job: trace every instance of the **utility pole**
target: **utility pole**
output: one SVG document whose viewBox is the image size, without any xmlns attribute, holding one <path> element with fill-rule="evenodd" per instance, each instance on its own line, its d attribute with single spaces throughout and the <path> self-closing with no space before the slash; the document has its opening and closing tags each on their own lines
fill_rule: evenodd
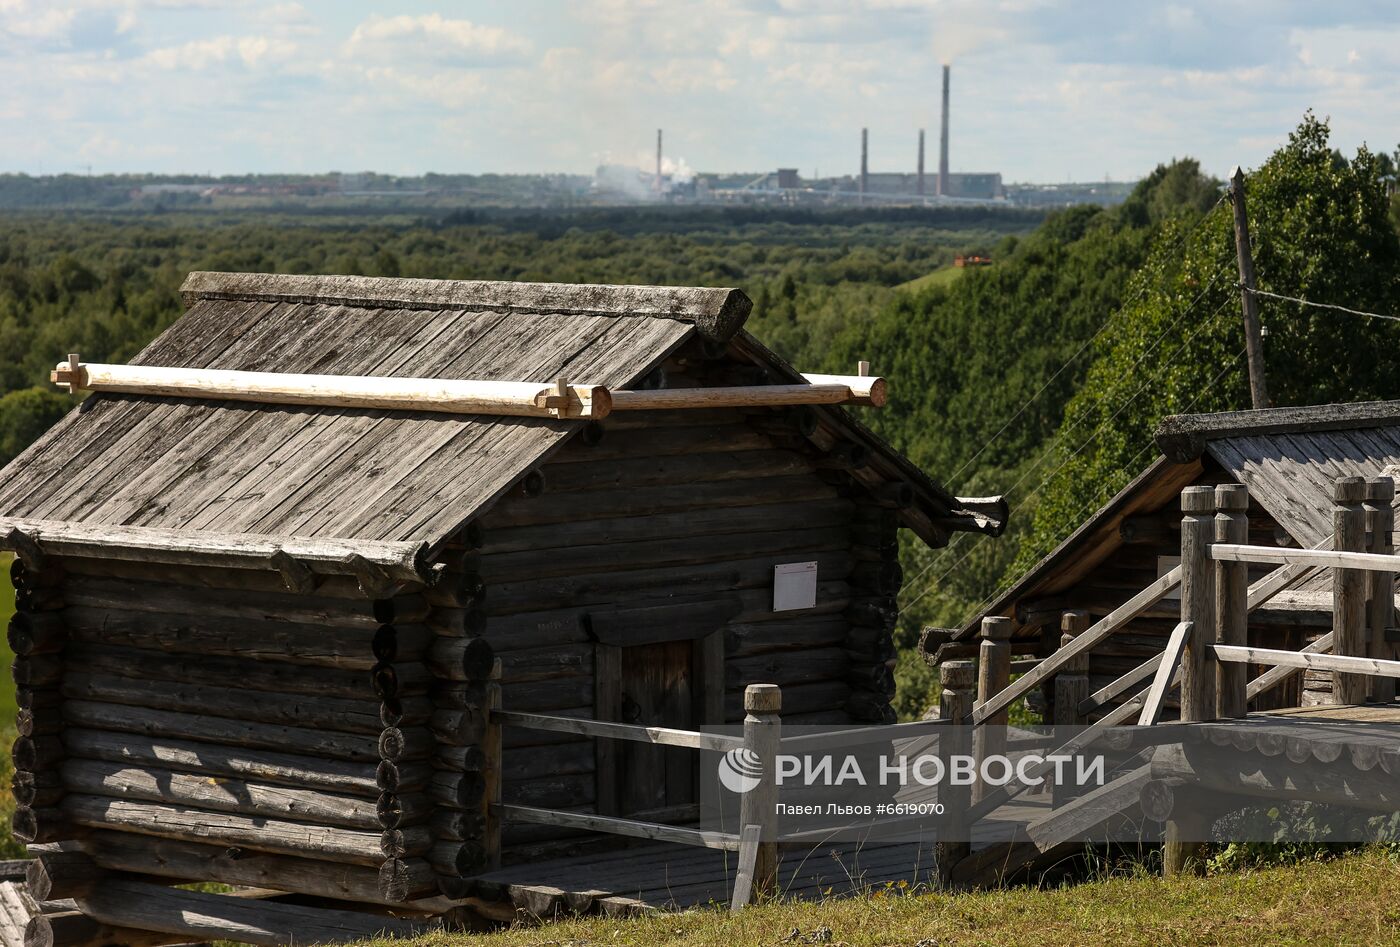
<svg viewBox="0 0 1400 947">
<path fill-rule="evenodd" d="M 1249 235 L 1243 173 L 1241 168 L 1236 165 L 1230 178 L 1229 196 L 1233 209 L 1235 243 L 1236 247 L 1252 407 L 1256 409 L 1267 408 L 1270 404 L 1266 387 L 1262 337 L 1257 298 L 1253 293 L 1256 287 L 1255 274 Z"/>
</svg>

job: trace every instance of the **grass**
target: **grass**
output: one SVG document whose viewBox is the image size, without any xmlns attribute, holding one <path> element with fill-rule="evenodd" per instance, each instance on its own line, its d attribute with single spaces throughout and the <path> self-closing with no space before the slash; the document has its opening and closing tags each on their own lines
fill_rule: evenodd
<svg viewBox="0 0 1400 947">
<path fill-rule="evenodd" d="M 1140 945 L 1214 944 L 1254 946 L 1264 944 L 1400 944 L 1400 863 L 1378 848 L 1330 860 L 1195 879 L 1166 879 L 1142 873 L 1051 889 L 1017 888 L 956 895 L 877 890 L 864 899 L 833 899 L 819 903 L 774 903 L 747 910 L 735 918 L 718 909 L 626 920 L 590 918 L 474 935 L 436 934 L 412 942 L 419 947 L 577 947 L 680 945 L 691 947 L 800 944 L 932 946 L 951 945 L 1025 945 L 1029 947 L 1080 947 L 1087 944 Z"/>
</svg>

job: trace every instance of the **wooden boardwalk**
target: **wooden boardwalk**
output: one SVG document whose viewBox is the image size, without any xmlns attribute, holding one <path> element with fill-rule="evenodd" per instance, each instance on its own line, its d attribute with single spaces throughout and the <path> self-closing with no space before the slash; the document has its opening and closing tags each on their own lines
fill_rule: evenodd
<svg viewBox="0 0 1400 947">
<path fill-rule="evenodd" d="M 1349 764 L 1363 773 L 1378 769 L 1389 775 L 1400 776 L 1400 705 L 1326 705 L 1255 712 L 1239 720 L 1205 722 L 1191 725 L 1192 730 L 1198 729 L 1205 740 L 1218 746 L 1269 757 L 1285 757 L 1290 763 Z"/>
<path fill-rule="evenodd" d="M 474 879 L 478 907 L 495 902 L 502 911 L 522 911 L 541 918 L 570 913 L 630 914 L 658 910 L 684 910 L 714 904 L 728 906 L 733 890 L 738 857 L 734 853 L 654 841 L 601 852 L 506 867 Z M 905 882 L 909 885 L 937 885 L 936 835 L 926 831 L 914 837 L 784 845 L 779 858 L 778 881 L 779 896 L 802 899 L 859 895 L 870 889 Z M 1004 807 L 978 824 L 974 836 L 974 852 L 998 850 L 1020 837 L 1023 826 L 1050 811 L 1047 797 L 1035 797 Z"/>
</svg>

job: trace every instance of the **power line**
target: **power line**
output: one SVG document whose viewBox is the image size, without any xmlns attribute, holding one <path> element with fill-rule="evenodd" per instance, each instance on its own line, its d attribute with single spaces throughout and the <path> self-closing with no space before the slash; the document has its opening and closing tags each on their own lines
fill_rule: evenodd
<svg viewBox="0 0 1400 947">
<path fill-rule="evenodd" d="M 1315 308 L 1330 310 L 1370 318 L 1400 322 L 1400 316 L 1375 313 L 1347 308 L 1339 305 L 1315 302 L 1295 297 L 1273 293 L 1255 288 L 1241 287 L 1245 292 L 1253 295 Z"/>
<path fill-rule="evenodd" d="M 967 460 L 945 479 L 951 483 L 989 449 L 1062 374 L 1114 323 L 1114 317 L 1138 302 L 1146 295 L 1151 284 L 1145 280 L 1136 296 L 1120 305 L 1101 325 L 1061 366 L 1036 392 L 1021 405 L 1011 418 Z M 1171 252 L 1178 250 L 1185 242 L 1227 198 L 1223 193 L 1215 204 L 1182 233 L 1171 247 Z"/>
<path fill-rule="evenodd" d="M 1220 270 L 1186 309 L 1173 320 L 1126 370 L 1127 375 L 1135 372 L 1147 358 L 1195 307 L 1211 288 L 1224 270 Z M 1047 450 L 1002 496 L 1009 495 L 1021 486 L 1037 466 L 1053 453 L 1053 446 L 1074 430 L 1089 415 L 1082 415 L 1063 430 L 1057 433 L 1051 443 L 1052 450 Z M 1223 304 L 1210 316 L 1198 324 L 1196 329 L 1183 341 L 1174 354 L 1179 354 L 1192 339 L 1201 332 L 1204 327 L 1219 318 L 1223 309 Z M 1125 408 L 1156 379 L 1150 376 L 1144 384 L 1125 400 L 1108 420 L 1100 425 L 1100 429 L 1117 418 Z M 1088 445 L 1088 440 L 1074 453 L 1076 454 Z M 1173 362 L 1169 359 L 1162 367 L 1168 366 Z"/>
<path fill-rule="evenodd" d="M 1000 438 L 1009 428 L 1095 340 L 1114 324 L 1115 318 L 1147 296 L 1151 282 L 1144 281 L 1136 294 L 1118 307 L 1101 325 L 1031 397 L 1024 402 L 1011 418 L 946 480 L 950 484 Z M 1194 308 L 1224 272 L 1226 268 L 1222 267 L 1187 307 L 1138 359 L 1129 371 L 1134 370 L 1177 323 Z M 1184 231 L 1169 248 L 1172 253 L 1180 249 L 1186 241 L 1228 198 L 1228 192 L 1223 192 L 1217 201 Z M 919 581 L 936 565 L 952 553 L 959 539 L 966 545 L 968 534 L 964 534 L 938 552 L 907 584 L 912 584 Z M 1073 430 L 1073 422 L 1069 429 L 1058 430 L 1051 440 L 1051 447 Z M 1024 481 L 1024 475 L 1010 490 L 1004 491 L 1003 496 L 1007 495 Z M 1028 467 L 1027 475 L 1038 467 L 1041 460 Z M 957 564 L 967 559 L 965 554 Z M 1048 449 L 1041 459 L 1050 453 Z"/>
<path fill-rule="evenodd" d="M 1221 267 L 1210 279 L 1197 295 L 1176 318 L 1157 335 L 1149 346 L 1144 350 L 1126 371 L 1130 373 L 1135 371 L 1157 347 L 1181 322 L 1186 316 L 1190 314 L 1205 296 L 1214 286 L 1216 282 L 1226 271 L 1227 267 Z M 1054 435 L 1046 449 L 1037 460 L 1033 461 L 1026 470 L 1011 487 L 1002 492 L 1003 497 L 1008 496 L 1016 490 L 1052 456 L 1054 446 L 1069 436 L 1088 416 L 1083 415 L 1063 428 Z M 907 584 L 912 585 L 921 579 L 939 563 L 952 553 L 954 548 L 951 544 L 946 547 L 918 572 Z M 1120 414 L 1123 408 L 1140 394 L 1145 388 L 1146 384 L 1127 399 L 1109 420 L 1110 422 Z M 1219 317 L 1221 311 L 1219 308 L 1214 314 L 1203 321 L 1188 339 L 1192 338 L 1200 331 L 1200 327 L 1215 320 Z M 969 552 L 959 558 L 950 569 L 940 575 L 938 582 L 969 557 L 971 553 Z M 1035 496 L 1045 486 L 1049 479 L 1048 476 L 1030 496 Z M 1086 447 L 1092 441 L 1092 437 L 1073 453 L 1076 455 Z M 964 545 L 972 540 L 968 539 L 961 539 Z M 1106 322 L 1105 326 L 1113 320 L 1111 316 Z M 980 456 L 981 450 L 973 457 Z M 921 594 L 915 601 L 924 596 Z M 1184 342 L 1182 347 L 1177 350 L 1179 352 L 1184 346 Z M 1059 471 L 1057 469 L 1050 476 Z"/>
<path fill-rule="evenodd" d="M 1246 346 L 1232 358 L 1226 361 L 1209 383 L 1201 388 L 1179 413 L 1188 413 L 1208 391 L 1212 390 L 1224 376 L 1249 350 Z M 974 615 L 983 610 L 997 598 L 1012 587 L 1019 577 L 986 598 L 972 611 Z M 1135 454 L 1125 467 L 1131 471 L 1140 461 L 1143 456 L 1155 447 L 1155 441 L 1149 440 L 1147 444 Z M 1100 491 L 1100 504 L 1108 498 Z"/>
<path fill-rule="evenodd" d="M 1137 389 L 1123 401 L 1109 418 L 1101 423 L 1073 452 L 1040 481 L 1036 488 L 1015 506 L 1015 510 L 1020 510 L 1043 490 L 1063 469 L 1086 449 L 1132 404 L 1157 380 L 1156 375 L 1170 367 L 1196 336 L 1223 315 L 1229 303 L 1227 298 L 1213 314 L 1200 322 L 1192 333 L 1185 338 L 1170 358 Z M 910 608 L 940 585 L 944 579 L 965 562 L 978 547 L 974 544 L 913 599 L 902 607 Z M 1161 340 L 1195 305 L 1202 296 L 1198 296 L 1188 309 L 1179 316 L 1134 364 L 1130 372 L 1152 351 Z M 1032 472 L 1054 453 L 1052 444 L 1005 495 L 1008 495 L 1022 484 Z M 939 557 L 919 572 L 911 582 L 917 582 L 943 557 Z M 1226 363 L 1226 367 L 1209 386 L 1213 385 L 1237 358 Z M 1067 431 L 1057 435 L 1056 441 L 1060 440 Z M 1201 397 L 1199 393 L 1192 404 Z"/>
<path fill-rule="evenodd" d="M 1240 350 L 1234 357 L 1226 361 L 1210 382 L 1201 388 L 1179 413 L 1188 413 L 1208 391 L 1212 391 L 1226 373 L 1247 353 L 1247 347 Z M 969 614 L 976 615 L 984 610 L 999 597 L 1015 585 L 1021 576 L 1017 576 L 1012 581 L 998 589 L 979 603 Z M 1150 439 L 1148 444 L 1131 459 L 1126 466 L 1131 471 L 1144 455 L 1156 445 Z M 1215 318 L 1221 315 L 1222 309 Z M 1101 495 L 1101 499 L 1108 499 Z"/>
</svg>

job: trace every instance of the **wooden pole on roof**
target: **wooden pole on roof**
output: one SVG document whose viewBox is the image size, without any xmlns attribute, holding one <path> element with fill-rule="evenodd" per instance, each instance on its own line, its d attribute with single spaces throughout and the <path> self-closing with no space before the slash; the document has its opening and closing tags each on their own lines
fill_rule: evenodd
<svg viewBox="0 0 1400 947">
<path fill-rule="evenodd" d="M 104 392 L 280 404 L 439 412 L 443 413 L 593 419 L 604 418 L 612 407 L 607 387 L 569 384 L 562 379 L 554 383 L 495 381 L 430 378 L 331 375 L 85 363 L 72 354 L 51 372 L 51 381 L 72 391 L 87 389 Z"/>
<path fill-rule="evenodd" d="M 1243 173 L 1241 167 L 1235 166 L 1230 179 L 1229 199 L 1233 209 L 1235 238 L 1252 407 L 1256 409 L 1267 408 L 1270 404 L 1266 385 L 1261 325 L 1259 317 L 1254 267 L 1248 227 Z"/>
<path fill-rule="evenodd" d="M 51 381 L 70 391 L 88 390 L 115 393 L 276 404 L 593 420 L 604 418 L 612 411 L 760 407 L 814 404 L 884 406 L 887 397 L 885 380 L 877 376 L 804 375 L 804 383 L 771 385 L 612 391 L 604 386 L 571 384 L 563 377 L 549 383 L 379 376 L 353 376 L 85 363 L 74 353 L 51 372 Z"/>
</svg>

